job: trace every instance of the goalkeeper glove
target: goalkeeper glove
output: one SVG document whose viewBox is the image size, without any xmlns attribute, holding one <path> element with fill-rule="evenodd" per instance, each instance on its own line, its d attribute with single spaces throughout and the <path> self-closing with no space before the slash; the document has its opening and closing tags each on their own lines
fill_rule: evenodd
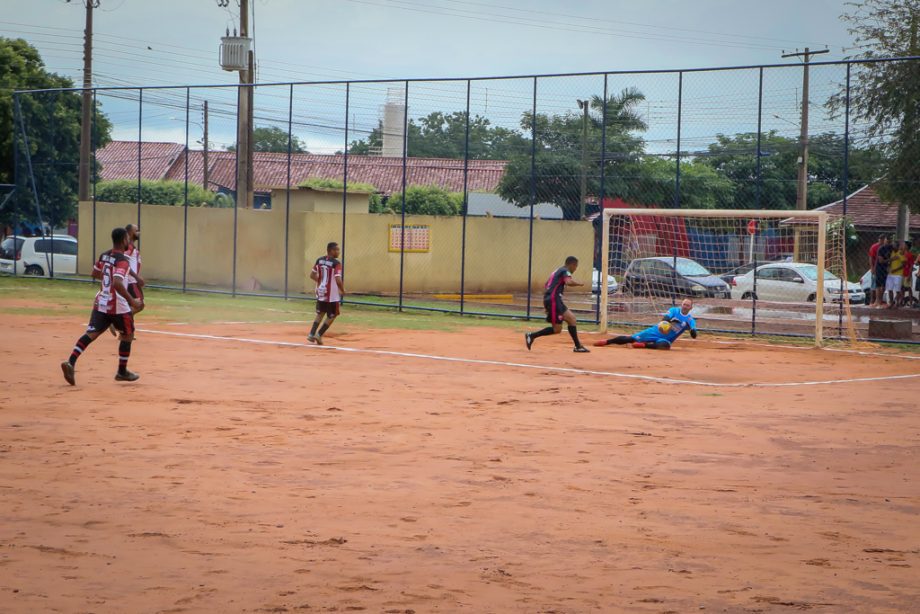
<svg viewBox="0 0 920 614">
<path fill-rule="evenodd" d="M 696 339 L 698 335 L 697 330 L 693 329 L 691 329 L 690 332 L 691 338 Z"/>
</svg>

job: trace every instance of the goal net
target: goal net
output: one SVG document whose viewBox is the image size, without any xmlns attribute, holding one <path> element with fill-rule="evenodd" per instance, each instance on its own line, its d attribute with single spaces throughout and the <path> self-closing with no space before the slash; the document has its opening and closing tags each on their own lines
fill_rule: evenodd
<svg viewBox="0 0 920 614">
<path fill-rule="evenodd" d="M 701 330 L 814 338 L 816 346 L 831 338 L 853 342 L 857 340 L 849 303 L 863 303 L 865 296 L 859 284 L 847 280 L 845 249 L 845 226 L 843 220 L 818 211 L 768 211 L 604 209 L 599 251 L 600 270 L 608 273 L 608 289 L 599 293 L 601 332 L 613 325 L 622 330 L 653 325 L 667 309 L 690 297 L 694 303 L 694 315 Z"/>
</svg>

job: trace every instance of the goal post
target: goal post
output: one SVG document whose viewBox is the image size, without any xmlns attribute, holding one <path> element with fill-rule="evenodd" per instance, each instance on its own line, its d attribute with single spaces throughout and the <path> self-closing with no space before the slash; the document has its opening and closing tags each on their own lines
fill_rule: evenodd
<svg viewBox="0 0 920 614">
<path fill-rule="evenodd" d="M 604 334 L 612 324 L 626 328 L 652 325 L 668 308 L 686 298 L 692 298 L 700 328 L 728 332 L 773 334 L 813 338 L 815 346 L 822 347 L 825 337 L 825 317 L 832 321 L 838 337 L 856 338 L 848 303 L 864 298 L 858 286 L 846 280 L 844 224 L 829 225 L 830 214 L 820 211 L 731 210 L 622 208 L 603 210 L 600 238 L 600 276 L 613 275 L 618 281 L 618 290 L 612 294 L 599 289 L 599 330 Z"/>
</svg>

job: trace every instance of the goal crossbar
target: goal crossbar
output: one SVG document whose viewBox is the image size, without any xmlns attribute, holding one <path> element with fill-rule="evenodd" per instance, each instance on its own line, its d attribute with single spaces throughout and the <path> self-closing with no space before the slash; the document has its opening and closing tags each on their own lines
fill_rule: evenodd
<svg viewBox="0 0 920 614">
<path fill-rule="evenodd" d="M 610 222 L 613 217 L 697 218 L 714 218 L 751 219 L 762 218 L 781 219 L 814 220 L 817 237 L 816 260 L 815 332 L 815 347 L 823 347 L 824 289 L 824 275 L 826 263 L 826 235 L 829 213 L 822 211 L 743 210 L 675 209 L 622 208 L 620 209 L 604 209 L 601 237 L 601 260 L 600 279 L 604 280 L 610 269 Z M 608 316 L 609 298 L 607 292 L 603 291 L 605 283 L 599 285 L 599 332 L 606 333 L 608 329 Z"/>
</svg>

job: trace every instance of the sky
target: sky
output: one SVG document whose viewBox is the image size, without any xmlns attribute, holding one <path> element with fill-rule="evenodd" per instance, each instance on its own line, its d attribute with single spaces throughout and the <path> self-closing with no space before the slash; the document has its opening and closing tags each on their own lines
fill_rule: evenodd
<svg viewBox="0 0 920 614">
<path fill-rule="evenodd" d="M 785 62 L 781 52 L 809 47 L 831 49 L 819 59 L 841 59 L 852 41 L 839 17 L 845 8 L 843 0 L 631 0 L 526 0 L 252 0 L 258 82 L 267 83 L 361 79 L 441 78 L 749 65 Z M 218 62 L 219 37 L 239 23 L 238 0 L 229 0 L 229 8 L 218 7 L 218 0 L 103 0 L 95 13 L 95 83 L 101 86 L 233 84 L 238 76 L 220 69 Z M 25 38 L 40 50 L 48 69 L 81 82 L 84 9 L 80 0 L 31 0 L 0 16 L 0 36 Z M 685 75 L 682 112 L 688 141 L 711 139 L 717 132 L 751 128 L 748 113 L 757 96 L 756 72 Z M 327 85 L 294 89 L 294 129 L 313 151 L 330 152 L 344 145 L 344 86 Z M 609 78 L 608 92 L 638 86 L 647 97 L 648 138 L 665 149 L 675 139 L 677 74 Z M 493 123 L 514 126 L 533 102 L 532 80 L 476 82 L 471 86 L 471 111 L 489 116 Z M 144 140 L 183 140 L 185 133 L 185 90 L 147 90 L 141 128 Z M 765 84 L 765 116 L 778 131 L 795 131 L 801 69 L 769 72 Z M 224 145 L 232 140 L 234 91 L 193 89 L 190 93 L 192 135 L 200 137 L 201 103 L 207 98 L 211 106 L 211 140 Z M 540 111 L 563 113 L 577 111 L 575 99 L 603 93 L 602 77 L 542 80 L 537 88 Z M 387 96 L 402 96 L 391 84 L 351 86 L 348 139 L 360 138 L 376 124 Z M 416 118 L 432 110 L 455 111 L 465 107 L 465 83 L 410 84 L 409 115 Z M 115 138 L 137 138 L 137 92 L 99 93 L 103 107 L 115 122 Z M 260 89 L 256 96 L 256 124 L 287 126 L 289 87 Z M 840 74 L 814 75 L 816 99 L 832 91 Z"/>
</svg>

